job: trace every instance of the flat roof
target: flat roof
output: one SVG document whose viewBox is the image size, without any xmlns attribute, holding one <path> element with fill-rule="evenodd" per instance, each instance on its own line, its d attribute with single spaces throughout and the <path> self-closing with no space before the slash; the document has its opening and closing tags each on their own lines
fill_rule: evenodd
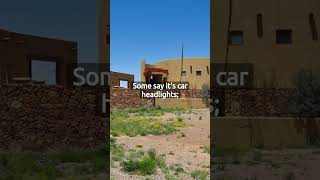
<svg viewBox="0 0 320 180">
<path fill-rule="evenodd" d="M 123 73 L 122 72 L 110 71 L 111 74 L 119 74 L 131 76 L 135 76 L 133 74 Z"/>
<path fill-rule="evenodd" d="M 76 44 L 78 43 L 74 41 L 72 41 L 56 38 L 52 38 L 40 36 L 32 35 L 28 34 L 20 33 L 15 32 L 2 29 L 0 29 L 0 35 L 6 34 L 4 35 L 8 36 L 19 37 L 31 38 L 35 38 L 47 40 L 59 41 L 67 43 Z M 5 37 L 0 37 L 1 38 L 7 38 Z"/>
</svg>

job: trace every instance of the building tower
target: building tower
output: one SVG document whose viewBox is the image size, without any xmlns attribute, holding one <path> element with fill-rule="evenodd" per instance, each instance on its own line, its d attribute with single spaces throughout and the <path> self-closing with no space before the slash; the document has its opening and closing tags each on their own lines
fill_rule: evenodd
<svg viewBox="0 0 320 180">
<path fill-rule="evenodd" d="M 320 51 L 319 52 L 320 42 L 318 36 L 320 28 L 320 15 L 319 10 L 320 4 L 320 0 L 310 0 L 302 2 L 298 0 L 213 0 L 211 10 L 211 53 L 214 63 L 252 63 L 254 68 L 254 86 L 260 88 L 285 88 L 293 86 L 292 80 L 294 74 L 298 72 L 302 69 L 307 69 L 316 72 L 320 71 L 319 65 Z"/>
</svg>

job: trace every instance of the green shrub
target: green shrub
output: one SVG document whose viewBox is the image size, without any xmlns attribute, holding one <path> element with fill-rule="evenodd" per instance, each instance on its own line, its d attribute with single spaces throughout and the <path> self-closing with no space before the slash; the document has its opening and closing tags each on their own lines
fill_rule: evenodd
<svg viewBox="0 0 320 180">
<path fill-rule="evenodd" d="M 107 150 L 107 146 L 102 146 L 95 149 L 90 150 L 86 150 L 74 148 L 65 149 L 61 150 L 52 150 L 44 152 L 30 151 L 18 152 L 0 152 L 0 179 L 17 180 L 24 179 L 28 180 L 29 179 L 57 179 L 62 177 L 71 176 L 77 176 L 80 174 L 86 173 L 86 175 L 90 175 L 94 176 L 96 174 L 105 172 L 106 166 L 106 160 L 105 158 Z"/>
<path fill-rule="evenodd" d="M 157 165 L 157 163 L 155 159 L 152 159 L 148 157 L 145 157 L 140 161 L 139 166 L 139 171 L 140 171 L 142 175 L 148 175 L 152 174 L 156 171 Z"/>
<path fill-rule="evenodd" d="M 183 122 L 183 118 L 181 117 L 177 117 L 177 121 L 179 122 Z"/>
<path fill-rule="evenodd" d="M 183 117 L 178 117 L 176 121 L 173 121 L 169 123 L 163 123 L 159 120 L 153 118 L 152 116 L 160 116 L 167 112 L 179 114 L 189 112 L 183 109 L 173 108 L 141 108 L 137 109 L 111 110 L 111 128 L 110 132 L 113 137 L 124 135 L 133 137 L 136 136 L 144 136 L 149 134 L 154 135 L 170 134 L 176 131 L 176 127 L 185 127 L 188 125 L 183 122 Z"/>
<path fill-rule="evenodd" d="M 148 118 L 142 117 L 131 117 L 129 118 L 124 118 L 112 119 L 111 122 L 111 132 L 114 136 L 125 135 L 133 137 L 138 135 L 143 136 L 150 134 L 155 135 L 169 134 L 175 132 L 176 130 L 176 126 L 175 128 L 174 124 L 168 123 L 170 124 L 161 123 L 160 120 L 156 120 Z"/>
<path fill-rule="evenodd" d="M 115 144 L 111 144 L 110 146 L 110 150 L 111 158 L 113 161 L 119 161 L 124 160 L 122 159 L 126 156 L 125 155 L 124 149 L 122 145 Z"/>
<path fill-rule="evenodd" d="M 155 173 L 157 168 L 161 168 L 161 169 L 166 167 L 164 160 L 160 155 L 159 157 L 154 149 L 150 149 L 145 153 L 142 151 L 131 151 L 130 155 L 129 155 L 127 160 L 122 161 L 121 165 L 123 170 L 126 172 L 138 174 L 143 175 L 150 175 Z"/>
<path fill-rule="evenodd" d="M 130 159 L 126 161 L 123 161 L 121 165 L 122 165 L 124 171 L 129 172 L 134 172 L 138 170 L 139 168 L 139 160 L 131 159 Z"/>
<path fill-rule="evenodd" d="M 195 178 L 193 179 L 202 180 L 206 180 L 209 174 L 207 171 L 201 170 L 196 170 L 192 172 L 191 173 L 191 177 Z"/>
<path fill-rule="evenodd" d="M 156 149 L 151 149 L 147 151 L 147 156 L 151 159 L 152 159 L 156 160 L 157 158 L 157 154 L 155 150 Z"/>
<path fill-rule="evenodd" d="M 202 146 L 201 149 L 203 149 L 203 152 L 206 153 L 210 154 L 210 146 L 206 145 Z"/>
</svg>

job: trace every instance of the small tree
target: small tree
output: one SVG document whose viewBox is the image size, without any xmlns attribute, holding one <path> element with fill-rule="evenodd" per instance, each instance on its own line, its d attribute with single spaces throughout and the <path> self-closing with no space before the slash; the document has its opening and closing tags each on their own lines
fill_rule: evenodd
<svg viewBox="0 0 320 180">
<path fill-rule="evenodd" d="M 290 97 L 289 102 L 289 109 L 292 114 L 300 119 L 306 119 L 305 125 L 307 142 L 312 145 L 319 144 L 319 137 L 317 124 L 315 118 L 320 117 L 320 75 L 316 74 L 310 70 L 305 70 L 303 69 L 296 74 L 293 81 L 295 88 Z"/>
<path fill-rule="evenodd" d="M 210 96 L 210 86 L 207 84 L 203 84 L 201 88 L 201 94 L 203 102 L 209 107 L 210 101 L 209 102 Z"/>
</svg>

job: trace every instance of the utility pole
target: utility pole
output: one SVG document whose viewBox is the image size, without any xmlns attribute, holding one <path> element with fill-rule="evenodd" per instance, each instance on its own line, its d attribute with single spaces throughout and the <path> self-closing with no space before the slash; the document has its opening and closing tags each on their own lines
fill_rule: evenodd
<svg viewBox="0 0 320 180">
<path fill-rule="evenodd" d="M 182 54 L 181 59 L 181 65 L 180 78 L 180 84 L 182 81 L 182 75 L 183 67 L 184 53 L 184 46 L 182 43 L 182 52 L 181 56 Z"/>
<path fill-rule="evenodd" d="M 226 76 L 228 77 L 229 72 L 228 71 L 228 63 L 229 55 L 230 39 L 230 34 L 232 21 L 232 17 L 233 13 L 232 14 L 233 8 L 233 0 L 229 0 L 229 12 L 227 32 L 227 44 L 225 58 L 225 68 Z M 227 87 L 228 85 L 228 80 L 227 82 Z"/>
</svg>

